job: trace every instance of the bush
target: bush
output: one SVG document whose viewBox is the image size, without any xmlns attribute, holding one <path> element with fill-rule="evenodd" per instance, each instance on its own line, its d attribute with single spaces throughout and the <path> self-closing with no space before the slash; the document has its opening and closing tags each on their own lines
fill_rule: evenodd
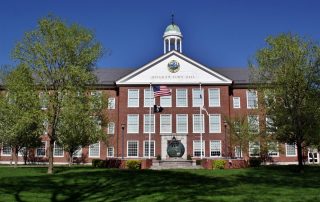
<svg viewBox="0 0 320 202">
<path fill-rule="evenodd" d="M 191 155 L 187 155 L 187 160 L 192 160 L 192 156 Z"/>
<path fill-rule="evenodd" d="M 250 167 L 259 167 L 261 165 L 262 161 L 260 157 L 253 157 L 249 159 L 249 163 Z"/>
<path fill-rule="evenodd" d="M 196 160 L 196 165 L 202 165 L 202 160 Z"/>
<path fill-rule="evenodd" d="M 121 160 L 119 159 L 114 159 L 110 158 L 112 159 L 107 159 L 105 163 L 105 167 L 108 168 L 120 168 L 121 166 Z"/>
<path fill-rule="evenodd" d="M 100 159 L 93 159 L 92 162 L 92 166 L 96 168 L 101 168 L 105 167 L 105 161 Z"/>
<path fill-rule="evenodd" d="M 213 169 L 224 169 L 226 162 L 225 160 L 214 160 L 213 163 Z"/>
<path fill-rule="evenodd" d="M 136 169 L 134 170 L 141 169 L 141 161 L 139 160 L 127 160 L 126 163 L 126 167 L 130 169 Z"/>
<path fill-rule="evenodd" d="M 161 155 L 158 154 L 156 157 L 156 160 L 161 160 Z"/>
</svg>

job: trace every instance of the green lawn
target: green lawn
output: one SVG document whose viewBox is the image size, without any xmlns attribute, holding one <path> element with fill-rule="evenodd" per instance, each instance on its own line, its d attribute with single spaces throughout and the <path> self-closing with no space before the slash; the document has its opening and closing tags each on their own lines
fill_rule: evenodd
<svg viewBox="0 0 320 202">
<path fill-rule="evenodd" d="M 94 169 L 90 167 L 75 167 L 73 168 L 61 167 L 55 169 L 56 173 L 53 175 L 46 175 L 46 168 L 20 168 L 0 167 L 0 201 L 37 201 L 41 202 L 50 201 L 162 201 L 235 201 L 242 201 L 246 202 L 255 201 L 264 201 L 268 202 L 281 201 L 320 201 L 320 167 L 307 167 L 304 174 L 295 172 L 295 167 L 281 166 L 277 167 L 267 167 L 233 170 L 185 170 L 163 171 L 141 170 Z"/>
</svg>

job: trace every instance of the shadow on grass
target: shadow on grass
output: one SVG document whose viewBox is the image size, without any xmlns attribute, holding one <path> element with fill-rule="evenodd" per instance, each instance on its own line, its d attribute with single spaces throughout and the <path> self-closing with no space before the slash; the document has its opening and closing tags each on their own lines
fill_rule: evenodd
<svg viewBox="0 0 320 202">
<path fill-rule="evenodd" d="M 39 169 L 39 175 L 31 176 L 20 176 L 2 177 L 0 180 L 0 195 L 4 196 L 15 201 L 160 201 L 158 202 L 176 201 L 277 201 L 277 199 L 281 201 L 301 201 L 301 194 L 303 195 L 305 201 L 312 200 L 320 200 L 320 167 L 309 167 L 304 174 L 293 173 L 294 167 L 280 167 L 273 167 L 239 170 L 220 170 L 216 171 L 208 170 L 200 170 L 186 171 L 182 170 L 168 171 L 136 170 L 114 170 L 98 169 L 75 167 L 77 168 L 56 168 L 56 175 L 45 175 L 40 168 L 32 168 L 35 169 Z M 21 168 L 23 172 L 28 172 L 31 168 Z M 305 193 L 299 193 L 302 189 Z M 7 168 L 9 173 L 10 168 Z"/>
</svg>

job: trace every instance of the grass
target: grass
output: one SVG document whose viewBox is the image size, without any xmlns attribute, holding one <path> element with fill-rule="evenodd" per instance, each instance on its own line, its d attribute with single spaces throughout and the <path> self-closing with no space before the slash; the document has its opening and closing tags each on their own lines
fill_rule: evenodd
<svg viewBox="0 0 320 202">
<path fill-rule="evenodd" d="M 76 167 L 72 168 L 62 167 L 55 168 L 55 175 L 46 175 L 46 168 L 30 168 L 24 167 L 15 169 L 10 167 L 0 167 L 0 201 L 37 201 L 41 202 L 50 201 L 155 201 L 163 202 L 172 201 L 242 201 L 246 202 L 255 201 L 320 201 L 320 166 L 314 166 L 306 167 L 305 172 L 301 174 L 295 171 L 297 167 L 289 166 L 279 166 L 275 167 L 267 167 L 243 169 L 231 170 L 172 170 L 168 171 L 136 170 L 96 169 L 89 167 Z"/>
</svg>

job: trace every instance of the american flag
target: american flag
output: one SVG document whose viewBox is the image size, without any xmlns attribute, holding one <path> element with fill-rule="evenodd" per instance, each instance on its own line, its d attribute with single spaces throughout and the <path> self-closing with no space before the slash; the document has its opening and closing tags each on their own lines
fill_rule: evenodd
<svg viewBox="0 0 320 202">
<path fill-rule="evenodd" d="M 154 87 L 153 85 L 154 96 L 157 97 L 163 96 L 167 96 L 171 95 L 171 91 L 170 90 L 167 86 L 155 85 Z"/>
</svg>

